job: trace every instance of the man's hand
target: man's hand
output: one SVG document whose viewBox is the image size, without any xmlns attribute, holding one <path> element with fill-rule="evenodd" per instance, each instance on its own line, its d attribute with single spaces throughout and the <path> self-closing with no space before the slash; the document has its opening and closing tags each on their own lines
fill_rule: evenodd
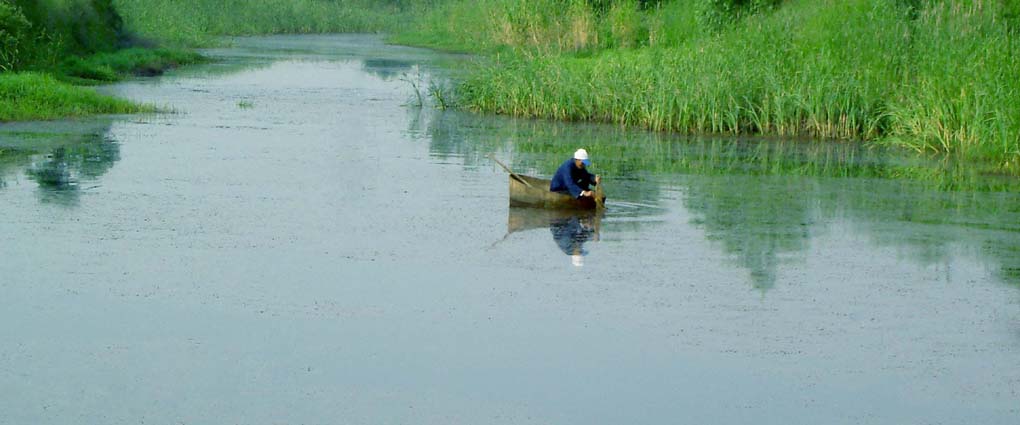
<svg viewBox="0 0 1020 425">
<path fill-rule="evenodd" d="M 581 197 L 592 197 L 593 195 L 592 191 L 588 190 L 590 191 L 582 191 L 581 193 Z"/>
</svg>

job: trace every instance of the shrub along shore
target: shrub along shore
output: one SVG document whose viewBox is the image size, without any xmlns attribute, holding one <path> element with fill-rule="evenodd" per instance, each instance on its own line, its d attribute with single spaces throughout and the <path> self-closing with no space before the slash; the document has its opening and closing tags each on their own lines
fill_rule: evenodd
<svg viewBox="0 0 1020 425">
<path fill-rule="evenodd" d="M 11 70 L 45 71 L 70 82 L 114 80 L 165 57 L 170 65 L 199 60 L 176 49 L 123 49 L 129 46 L 207 46 L 216 36 L 279 33 L 389 32 L 394 42 L 480 54 L 456 86 L 454 103 L 468 110 L 563 120 L 604 122 L 689 134 L 754 134 L 814 139 L 862 141 L 867 144 L 904 147 L 924 154 L 947 155 L 998 173 L 1020 175 L 1020 7 L 1018 0 L 295 0 L 0 0 L 0 71 L 0 79 L 12 78 Z M 31 32 L 35 48 L 12 40 Z M 86 16 L 90 19 L 64 19 L 60 16 Z M 0 103 L 11 97 L 0 90 Z M 79 59 L 59 60 L 69 54 Z"/>
</svg>

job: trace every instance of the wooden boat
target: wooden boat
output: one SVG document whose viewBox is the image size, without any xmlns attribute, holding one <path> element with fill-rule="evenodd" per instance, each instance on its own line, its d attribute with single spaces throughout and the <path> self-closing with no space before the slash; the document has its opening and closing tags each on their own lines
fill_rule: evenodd
<svg viewBox="0 0 1020 425">
<path fill-rule="evenodd" d="M 605 197 L 601 183 L 595 186 L 593 197 L 574 198 L 567 194 L 549 191 L 551 180 L 544 179 L 523 175 L 516 173 L 506 165 L 491 155 L 487 156 L 509 173 L 509 204 L 513 207 L 525 207 L 566 210 L 600 210 L 605 208 Z"/>
<path fill-rule="evenodd" d="M 582 210 L 595 210 L 604 208 L 605 196 L 601 184 L 595 186 L 594 197 L 574 198 L 567 194 L 549 191 L 551 181 L 534 177 L 512 173 L 509 177 L 509 200 L 510 206 L 519 207 L 527 207 L 553 209 Z"/>
</svg>

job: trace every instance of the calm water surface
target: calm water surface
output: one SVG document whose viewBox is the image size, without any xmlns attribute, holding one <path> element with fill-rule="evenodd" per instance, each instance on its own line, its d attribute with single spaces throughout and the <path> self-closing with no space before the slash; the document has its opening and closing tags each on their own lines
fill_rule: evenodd
<svg viewBox="0 0 1020 425">
<path fill-rule="evenodd" d="M 365 35 L 239 39 L 233 47 L 211 51 L 221 62 L 104 88 L 119 95 L 172 108 L 175 114 L 0 126 L 0 424 L 132 423 L 345 424 L 746 424 L 1017 424 L 1020 417 L 1020 195 L 996 181 L 961 187 L 939 176 L 910 180 L 883 178 L 904 170 L 878 154 L 851 147 L 684 139 L 607 127 L 505 119 L 418 108 L 409 79 L 426 88 L 456 57 L 391 46 Z M 577 147 L 589 147 L 612 202 L 604 216 L 564 216 L 507 208 L 507 176 L 484 156 L 492 152 L 522 172 L 546 176 Z"/>
</svg>

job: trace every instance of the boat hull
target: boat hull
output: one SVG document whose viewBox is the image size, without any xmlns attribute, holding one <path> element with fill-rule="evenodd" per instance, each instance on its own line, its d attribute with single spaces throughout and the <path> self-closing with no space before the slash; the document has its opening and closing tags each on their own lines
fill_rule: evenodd
<svg viewBox="0 0 1020 425">
<path fill-rule="evenodd" d="M 594 192 L 595 197 L 584 197 L 576 199 L 566 194 L 549 191 L 550 180 L 542 179 L 518 174 L 509 176 L 509 198 L 510 206 L 552 209 L 561 210 L 594 210 L 604 208 L 605 196 L 602 189 L 602 185 L 596 185 Z"/>
</svg>

